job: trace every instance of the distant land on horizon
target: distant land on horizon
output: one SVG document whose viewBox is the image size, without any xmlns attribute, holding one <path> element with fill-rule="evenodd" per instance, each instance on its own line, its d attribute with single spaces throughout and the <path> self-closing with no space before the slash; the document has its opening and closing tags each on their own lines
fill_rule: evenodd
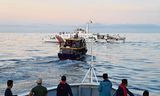
<svg viewBox="0 0 160 96">
<path fill-rule="evenodd" d="M 156 24 L 110 24 L 106 25 L 108 24 L 92 23 L 94 24 L 90 24 L 89 28 L 91 33 L 92 32 L 97 33 L 101 32 L 104 33 L 102 32 L 111 33 L 160 33 L 160 25 Z M 22 25 L 16 24 L 7 25 L 3 24 L 5 25 L 0 24 L 0 31 L 1 33 L 8 32 L 29 32 L 27 33 L 35 32 L 48 33 L 53 32 L 51 33 L 56 32 L 72 32 L 77 28 L 86 28 L 86 25 L 82 24 L 76 25 L 63 25 L 47 24 L 27 24 Z"/>
</svg>

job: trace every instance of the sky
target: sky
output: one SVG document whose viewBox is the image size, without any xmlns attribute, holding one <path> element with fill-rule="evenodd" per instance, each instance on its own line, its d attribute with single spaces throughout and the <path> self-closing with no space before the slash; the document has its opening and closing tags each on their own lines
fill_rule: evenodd
<svg viewBox="0 0 160 96">
<path fill-rule="evenodd" d="M 13 25 L 27 25 L 29 26 L 35 24 L 44 25 L 48 24 L 61 25 L 68 25 L 83 24 L 91 20 L 95 23 L 108 24 L 156 24 L 160 25 L 160 0 L 0 0 L 0 27 L 4 26 Z"/>
</svg>

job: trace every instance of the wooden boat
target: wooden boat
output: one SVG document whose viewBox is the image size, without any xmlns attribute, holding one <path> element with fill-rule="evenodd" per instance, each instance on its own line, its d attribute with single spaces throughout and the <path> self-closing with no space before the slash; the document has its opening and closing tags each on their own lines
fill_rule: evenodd
<svg viewBox="0 0 160 96">
<path fill-rule="evenodd" d="M 84 57 L 87 51 L 86 44 L 86 42 L 84 38 L 76 36 L 72 37 L 68 39 L 65 39 L 65 41 L 60 43 L 60 50 L 58 54 L 58 56 L 60 60 L 69 59 L 74 60 L 78 60 Z"/>
</svg>

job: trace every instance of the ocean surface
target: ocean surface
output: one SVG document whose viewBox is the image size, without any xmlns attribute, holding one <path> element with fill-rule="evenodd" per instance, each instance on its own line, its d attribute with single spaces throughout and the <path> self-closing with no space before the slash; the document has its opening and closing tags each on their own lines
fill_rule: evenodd
<svg viewBox="0 0 160 96">
<path fill-rule="evenodd" d="M 47 87 L 52 87 L 57 85 L 60 80 L 60 76 L 65 74 L 67 77 L 67 83 L 77 83 L 81 82 L 89 67 L 91 63 L 91 43 L 87 43 L 88 52 L 84 60 L 79 61 L 73 60 L 59 60 L 57 54 L 59 50 L 59 45 L 55 43 L 47 43 L 43 41 L 43 37 L 52 33 L 0 33 L 0 96 L 3 96 L 6 86 L 6 81 L 9 79 L 14 79 L 14 85 L 12 89 L 14 94 L 20 94 L 24 92 L 29 92 L 36 84 L 35 82 L 37 78 L 43 78 L 43 85 Z M 160 33 L 120 33 L 120 36 L 126 36 L 126 43 L 96 43 L 92 44 L 93 53 L 94 61 L 93 65 L 99 81 L 102 81 L 102 73 L 109 73 L 109 78 L 112 82 L 114 88 L 117 88 L 123 78 L 128 79 L 128 88 L 133 92 L 137 94 L 142 94 L 144 90 L 149 90 L 151 96 L 159 96 L 160 92 L 160 37 Z"/>
</svg>

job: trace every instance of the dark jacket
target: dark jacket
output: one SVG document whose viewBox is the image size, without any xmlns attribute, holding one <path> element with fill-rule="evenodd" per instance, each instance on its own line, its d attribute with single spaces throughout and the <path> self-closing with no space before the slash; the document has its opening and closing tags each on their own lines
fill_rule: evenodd
<svg viewBox="0 0 160 96">
<path fill-rule="evenodd" d="M 48 94 L 47 88 L 41 85 L 37 85 L 36 87 L 32 88 L 31 92 L 35 95 L 32 96 L 46 96 L 47 92 Z"/>
<path fill-rule="evenodd" d="M 13 96 L 12 93 L 11 89 L 7 88 L 6 88 L 4 96 Z"/>
<path fill-rule="evenodd" d="M 125 96 L 124 93 L 125 91 L 128 95 L 129 93 L 129 96 L 133 96 L 135 95 L 131 92 L 130 92 L 125 86 L 123 91 L 123 88 L 120 86 L 122 85 L 120 85 L 116 92 L 117 93 L 113 96 Z"/>
<path fill-rule="evenodd" d="M 57 87 L 57 96 L 73 96 L 72 91 L 70 87 L 70 85 L 65 82 L 60 82 L 58 86 Z"/>
</svg>

